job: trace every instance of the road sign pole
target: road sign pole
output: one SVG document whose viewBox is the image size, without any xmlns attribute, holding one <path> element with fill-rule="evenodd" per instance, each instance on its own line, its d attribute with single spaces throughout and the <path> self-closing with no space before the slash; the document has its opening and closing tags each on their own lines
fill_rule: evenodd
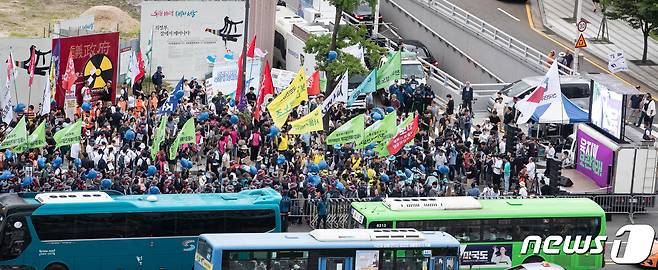
<svg viewBox="0 0 658 270">
<path fill-rule="evenodd" d="M 574 61 L 573 70 L 577 72 L 579 72 L 579 62 L 580 48 L 575 48 L 574 53 Z M 578 23 L 578 21 L 581 17 L 582 11 L 582 0 L 577 0 L 576 7 L 576 23 Z M 580 32 L 576 26 L 576 36 L 580 37 Z"/>
</svg>

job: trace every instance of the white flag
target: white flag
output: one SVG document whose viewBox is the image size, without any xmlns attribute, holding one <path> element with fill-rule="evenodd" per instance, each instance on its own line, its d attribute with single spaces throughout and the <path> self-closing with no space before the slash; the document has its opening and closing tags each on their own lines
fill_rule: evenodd
<svg viewBox="0 0 658 270">
<path fill-rule="evenodd" d="M 14 114 L 12 97 L 10 91 L 11 84 L 12 80 L 15 80 L 15 70 L 13 58 L 11 51 L 9 54 L 9 58 L 7 61 L 7 75 L 5 85 L 0 91 L 0 103 L 2 110 L 2 122 L 9 124 L 13 119 Z"/>
<path fill-rule="evenodd" d="M 611 53 L 608 55 L 609 61 L 608 68 L 612 73 L 616 73 L 622 71 L 627 71 L 629 70 L 628 65 L 625 59 L 623 51 L 619 50 L 619 51 Z"/>
<path fill-rule="evenodd" d="M 41 104 L 41 114 L 39 115 L 45 115 L 49 114 L 51 109 L 50 94 L 50 90 L 51 86 L 50 84 L 50 80 L 46 80 L 46 84 L 45 86 Z"/>
<path fill-rule="evenodd" d="M 347 102 L 348 94 L 348 71 L 346 71 L 339 82 L 336 86 L 332 93 L 326 98 L 322 104 L 322 112 L 323 114 L 327 113 L 329 109 L 334 103 L 339 102 Z"/>
</svg>

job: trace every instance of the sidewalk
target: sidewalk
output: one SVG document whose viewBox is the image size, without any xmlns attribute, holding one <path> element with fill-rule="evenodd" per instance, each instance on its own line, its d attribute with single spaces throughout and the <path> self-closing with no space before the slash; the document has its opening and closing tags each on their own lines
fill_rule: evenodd
<svg viewBox="0 0 658 270">
<path fill-rule="evenodd" d="M 596 43 L 590 39 L 596 38 L 599 27 L 602 17 L 601 11 L 593 12 L 593 4 L 591 0 L 582 0 L 582 17 L 590 22 L 584 34 L 587 40 L 587 46 L 584 50 L 596 56 L 607 63 L 608 59 L 608 54 L 618 50 L 619 48 L 623 51 L 630 70 L 626 73 L 637 80 L 642 82 L 651 87 L 654 91 L 658 91 L 658 65 L 650 66 L 639 66 L 629 61 L 642 59 L 643 37 L 640 29 L 632 29 L 626 22 L 617 20 L 614 21 L 610 20 L 607 21 L 610 43 Z M 567 40 L 573 40 L 577 39 L 575 23 L 571 23 L 563 19 L 572 17 L 574 4 L 575 0 L 540 0 L 545 12 L 545 27 L 551 30 L 556 34 Z M 648 60 L 652 60 L 658 64 L 658 43 L 650 37 L 648 49 Z"/>
</svg>

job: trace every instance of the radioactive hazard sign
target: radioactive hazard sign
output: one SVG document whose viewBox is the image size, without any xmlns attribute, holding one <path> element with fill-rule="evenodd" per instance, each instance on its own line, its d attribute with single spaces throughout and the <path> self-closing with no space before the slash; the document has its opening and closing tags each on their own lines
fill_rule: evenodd
<svg viewBox="0 0 658 270">
<path fill-rule="evenodd" d="M 575 48 L 583 48 L 587 47 L 586 41 L 582 33 L 579 36 L 575 45 Z"/>
</svg>

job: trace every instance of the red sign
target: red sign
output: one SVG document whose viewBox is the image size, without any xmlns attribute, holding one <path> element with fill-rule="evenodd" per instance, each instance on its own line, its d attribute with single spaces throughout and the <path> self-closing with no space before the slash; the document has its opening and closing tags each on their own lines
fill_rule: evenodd
<svg viewBox="0 0 658 270">
<path fill-rule="evenodd" d="M 91 89 L 92 97 L 92 103 L 99 100 L 115 102 L 118 70 L 119 68 L 119 32 L 113 33 L 99 34 L 53 39 L 52 46 L 55 47 L 57 42 L 60 42 L 60 56 L 63 56 L 64 61 L 59 61 L 58 78 L 63 78 L 66 71 L 68 62 L 65 58 L 70 56 L 73 60 L 75 69 L 76 78 L 75 82 L 78 104 L 82 104 L 82 97 L 81 90 L 86 84 Z M 64 106 L 65 93 L 69 90 L 64 89 L 60 80 L 56 84 L 56 88 L 55 99 L 59 108 Z"/>
<path fill-rule="evenodd" d="M 393 155 L 395 154 L 414 138 L 418 131 L 418 115 L 416 115 L 411 123 L 408 124 L 404 129 L 397 132 L 396 136 L 391 139 L 387 145 L 387 148 L 390 154 Z"/>
</svg>

